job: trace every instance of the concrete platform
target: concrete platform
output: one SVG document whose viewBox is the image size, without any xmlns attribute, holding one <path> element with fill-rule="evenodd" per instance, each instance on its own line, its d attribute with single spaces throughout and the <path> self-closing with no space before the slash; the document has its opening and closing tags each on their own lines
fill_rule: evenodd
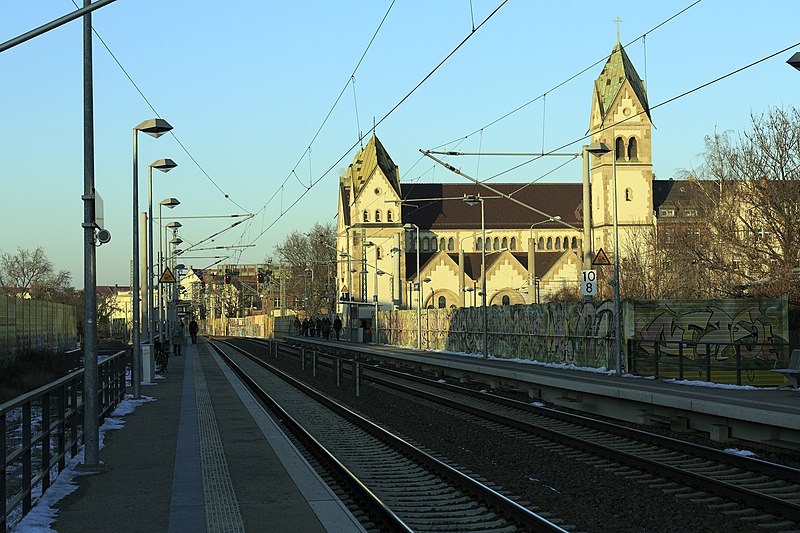
<svg viewBox="0 0 800 533">
<path fill-rule="evenodd" d="M 124 428 L 106 433 L 100 459 L 109 467 L 104 473 L 77 476 L 78 490 L 57 503 L 58 514 L 52 529 L 61 532 L 110 532 L 289 531 L 304 532 L 362 530 L 356 520 L 301 456 L 276 425 L 213 352 L 203 338 L 196 344 L 184 345 L 184 357 L 170 357 L 168 373 L 154 385 L 142 387 L 143 394 L 155 398 L 126 416 Z"/>
<path fill-rule="evenodd" d="M 445 377 L 483 382 L 494 388 L 505 387 L 528 392 L 530 397 L 575 410 L 642 424 L 664 423 L 677 430 L 695 430 L 708 433 L 712 439 L 722 441 L 737 439 L 800 450 L 800 390 L 757 388 L 714 388 L 629 376 L 620 376 L 494 359 L 487 360 L 438 352 L 416 350 L 383 345 L 349 343 L 345 341 L 327 341 L 311 337 L 290 337 L 286 341 L 332 347 L 344 345 L 372 358 L 390 357 L 408 366 L 434 369 Z"/>
</svg>

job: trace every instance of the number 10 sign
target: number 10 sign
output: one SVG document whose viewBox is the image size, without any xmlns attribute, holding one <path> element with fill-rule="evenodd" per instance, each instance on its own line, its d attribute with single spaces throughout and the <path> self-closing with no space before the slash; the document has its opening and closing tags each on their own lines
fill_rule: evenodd
<svg viewBox="0 0 800 533">
<path fill-rule="evenodd" d="M 597 285 L 596 270 L 582 270 L 582 296 L 593 296 L 597 294 Z"/>
</svg>

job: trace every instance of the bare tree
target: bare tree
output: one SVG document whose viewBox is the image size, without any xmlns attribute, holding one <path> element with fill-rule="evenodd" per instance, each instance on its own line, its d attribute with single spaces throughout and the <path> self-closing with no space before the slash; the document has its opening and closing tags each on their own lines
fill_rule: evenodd
<svg viewBox="0 0 800 533">
<path fill-rule="evenodd" d="M 751 116 L 751 128 L 734 139 L 731 133 L 717 134 L 706 138 L 706 150 L 694 191 L 702 210 L 702 223 L 698 225 L 699 238 L 692 242 L 684 242 L 696 264 L 708 273 L 707 278 L 720 297 L 744 292 L 756 296 L 775 296 L 787 294 L 796 299 L 799 293 L 796 269 L 800 264 L 800 111 L 790 108 L 772 108 L 765 114 Z"/>
<path fill-rule="evenodd" d="M 49 300 L 55 299 L 57 295 L 69 290 L 71 277 L 68 271 L 64 270 L 57 271 L 40 246 L 33 250 L 18 248 L 16 254 L 0 253 L 0 289 L 5 294 L 17 295 L 21 297 L 28 296 L 36 299 Z"/>
<path fill-rule="evenodd" d="M 335 226 L 330 223 L 325 225 L 315 224 L 308 233 L 293 232 L 274 248 L 286 279 L 287 303 L 299 302 L 301 307 L 311 315 L 331 312 L 335 303 L 335 263 L 337 259 L 335 245 Z"/>
</svg>

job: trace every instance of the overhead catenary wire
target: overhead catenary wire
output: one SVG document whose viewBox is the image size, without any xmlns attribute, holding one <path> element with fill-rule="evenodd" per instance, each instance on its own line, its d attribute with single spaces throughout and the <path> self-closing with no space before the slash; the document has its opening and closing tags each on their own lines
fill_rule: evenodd
<svg viewBox="0 0 800 533">
<path fill-rule="evenodd" d="M 148 106 L 159 119 L 163 116 L 156 110 L 154 106 L 128 72 L 96 29 L 92 25 L 92 31 L 115 62 Z M 175 134 L 173 129 L 170 133 L 181 148 L 201 172 L 224 197 L 227 200 L 231 202 L 240 209 L 245 211 L 249 211 L 229 196 L 206 171 L 189 151 L 178 137 Z M 71 0 L 74 6 L 78 9 L 78 4 L 73 0 Z"/>
<path fill-rule="evenodd" d="M 383 115 L 381 119 L 376 121 L 368 133 L 372 133 L 377 127 L 391 115 L 435 73 L 448 60 L 484 25 L 509 1 L 503 0 L 478 26 L 463 39 L 429 72 L 388 111 Z M 360 144 L 356 141 L 331 165 L 313 182 L 312 186 L 302 193 L 270 224 L 257 235 L 253 242 L 257 240 L 273 227 L 281 218 L 304 198 L 312 188 L 323 179 Z"/>
</svg>

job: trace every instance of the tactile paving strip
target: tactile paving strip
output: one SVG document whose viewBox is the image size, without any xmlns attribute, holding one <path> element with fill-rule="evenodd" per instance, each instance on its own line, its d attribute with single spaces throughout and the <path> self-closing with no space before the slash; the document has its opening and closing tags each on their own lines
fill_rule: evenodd
<svg viewBox="0 0 800 533">
<path fill-rule="evenodd" d="M 196 348 L 198 353 L 194 360 L 194 374 L 200 441 L 200 450 L 203 478 L 207 532 L 244 532 L 245 529 L 231 480 L 217 423 L 199 355 L 201 351 L 207 356 L 208 347 L 204 344 L 197 344 Z"/>
</svg>

